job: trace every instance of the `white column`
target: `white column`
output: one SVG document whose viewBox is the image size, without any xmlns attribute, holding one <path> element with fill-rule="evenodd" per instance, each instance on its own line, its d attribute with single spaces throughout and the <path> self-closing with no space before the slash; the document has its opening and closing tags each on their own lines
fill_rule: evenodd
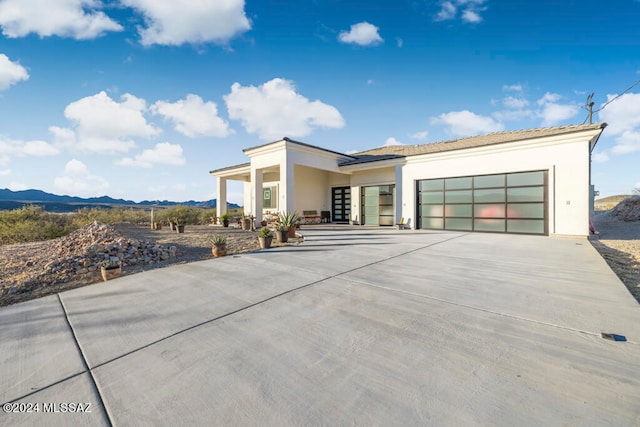
<svg viewBox="0 0 640 427">
<path fill-rule="evenodd" d="M 227 178 L 217 177 L 217 197 L 216 201 L 217 205 L 217 216 L 220 217 L 227 212 Z"/>
<path fill-rule="evenodd" d="M 259 169 L 254 169 L 252 166 L 251 173 L 251 183 L 252 187 L 251 196 L 252 197 L 251 204 L 250 213 L 245 208 L 245 214 L 248 213 L 252 214 L 255 218 L 258 225 L 262 220 L 263 196 L 263 172 Z"/>
<path fill-rule="evenodd" d="M 395 168 L 395 218 L 394 222 L 397 224 L 403 216 L 403 183 L 402 166 L 398 164 Z M 406 223 L 407 218 L 405 218 Z"/>
<path fill-rule="evenodd" d="M 292 212 L 295 210 L 294 187 L 294 164 L 287 159 L 280 164 L 280 194 L 281 194 L 279 206 L 280 211 Z"/>
</svg>

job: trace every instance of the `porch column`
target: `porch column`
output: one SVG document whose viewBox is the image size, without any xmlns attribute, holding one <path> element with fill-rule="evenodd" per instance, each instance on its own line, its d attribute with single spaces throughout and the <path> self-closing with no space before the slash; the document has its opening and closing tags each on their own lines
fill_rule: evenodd
<svg viewBox="0 0 640 427">
<path fill-rule="evenodd" d="M 251 211 L 247 212 L 245 209 L 245 213 L 251 213 L 255 218 L 256 223 L 259 224 L 262 220 L 263 198 L 263 172 L 259 169 L 254 169 L 252 166 L 251 173 L 251 184 L 252 188 L 251 195 Z"/>
<path fill-rule="evenodd" d="M 227 178 L 217 177 L 217 195 L 216 204 L 217 216 L 220 217 L 227 213 Z"/>
<path fill-rule="evenodd" d="M 281 196 L 279 206 L 279 211 L 293 212 L 295 204 L 294 195 L 294 164 L 286 160 L 280 164 L 280 190 Z"/>
<path fill-rule="evenodd" d="M 398 164 L 395 168 L 395 202 L 394 200 L 395 208 L 395 223 L 397 224 L 403 216 L 403 183 L 402 166 Z M 405 222 L 408 220 L 405 218 Z"/>
</svg>

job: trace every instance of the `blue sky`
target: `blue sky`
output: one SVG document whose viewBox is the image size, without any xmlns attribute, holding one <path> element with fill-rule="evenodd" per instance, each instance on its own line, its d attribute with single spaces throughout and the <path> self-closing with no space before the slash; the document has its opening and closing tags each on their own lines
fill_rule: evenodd
<svg viewBox="0 0 640 427">
<path fill-rule="evenodd" d="M 20 189 L 35 188 L 59 194 L 115 197 L 136 200 L 206 200 L 215 197 L 215 181 L 207 171 L 248 161 L 241 150 L 286 136 L 337 151 L 350 153 L 389 144 L 421 144 L 497 131 L 584 123 L 586 96 L 594 92 L 595 111 L 620 94 L 593 117 L 608 124 L 594 154 L 593 181 L 603 196 L 630 192 L 640 181 L 640 84 L 624 92 L 640 79 L 640 0 L 527 1 L 469 0 L 432 1 L 418 0 L 359 1 L 321 0 L 0 0 L 0 188 Z M 229 201 L 242 202 L 241 186 L 231 183 Z"/>
</svg>

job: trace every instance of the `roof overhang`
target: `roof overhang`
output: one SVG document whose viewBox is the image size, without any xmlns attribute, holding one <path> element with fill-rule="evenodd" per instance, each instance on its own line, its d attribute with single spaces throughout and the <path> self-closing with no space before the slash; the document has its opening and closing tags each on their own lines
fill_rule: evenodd
<svg viewBox="0 0 640 427">
<path fill-rule="evenodd" d="M 232 180 L 247 181 L 250 179 L 251 171 L 251 163 L 245 163 L 243 164 L 237 165 L 218 169 L 208 172 L 215 177 L 224 178 Z"/>
</svg>

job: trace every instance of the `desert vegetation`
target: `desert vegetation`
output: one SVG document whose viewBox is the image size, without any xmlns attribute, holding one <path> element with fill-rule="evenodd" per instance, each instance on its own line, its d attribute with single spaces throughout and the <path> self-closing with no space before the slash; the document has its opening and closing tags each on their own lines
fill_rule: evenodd
<svg viewBox="0 0 640 427">
<path fill-rule="evenodd" d="M 151 220 L 151 209 L 129 208 L 83 208 L 71 213 L 63 214 L 47 212 L 39 205 L 28 205 L 17 209 L 0 211 L 0 245 L 30 242 L 58 238 L 95 221 L 106 224 L 128 223 L 137 224 L 149 224 Z M 191 225 L 209 224 L 216 215 L 216 209 L 206 209 L 180 205 L 163 208 L 154 208 L 154 221 L 167 223 L 178 218 L 183 224 Z M 227 213 L 231 216 L 242 216 L 242 209 L 232 209 Z"/>
</svg>

